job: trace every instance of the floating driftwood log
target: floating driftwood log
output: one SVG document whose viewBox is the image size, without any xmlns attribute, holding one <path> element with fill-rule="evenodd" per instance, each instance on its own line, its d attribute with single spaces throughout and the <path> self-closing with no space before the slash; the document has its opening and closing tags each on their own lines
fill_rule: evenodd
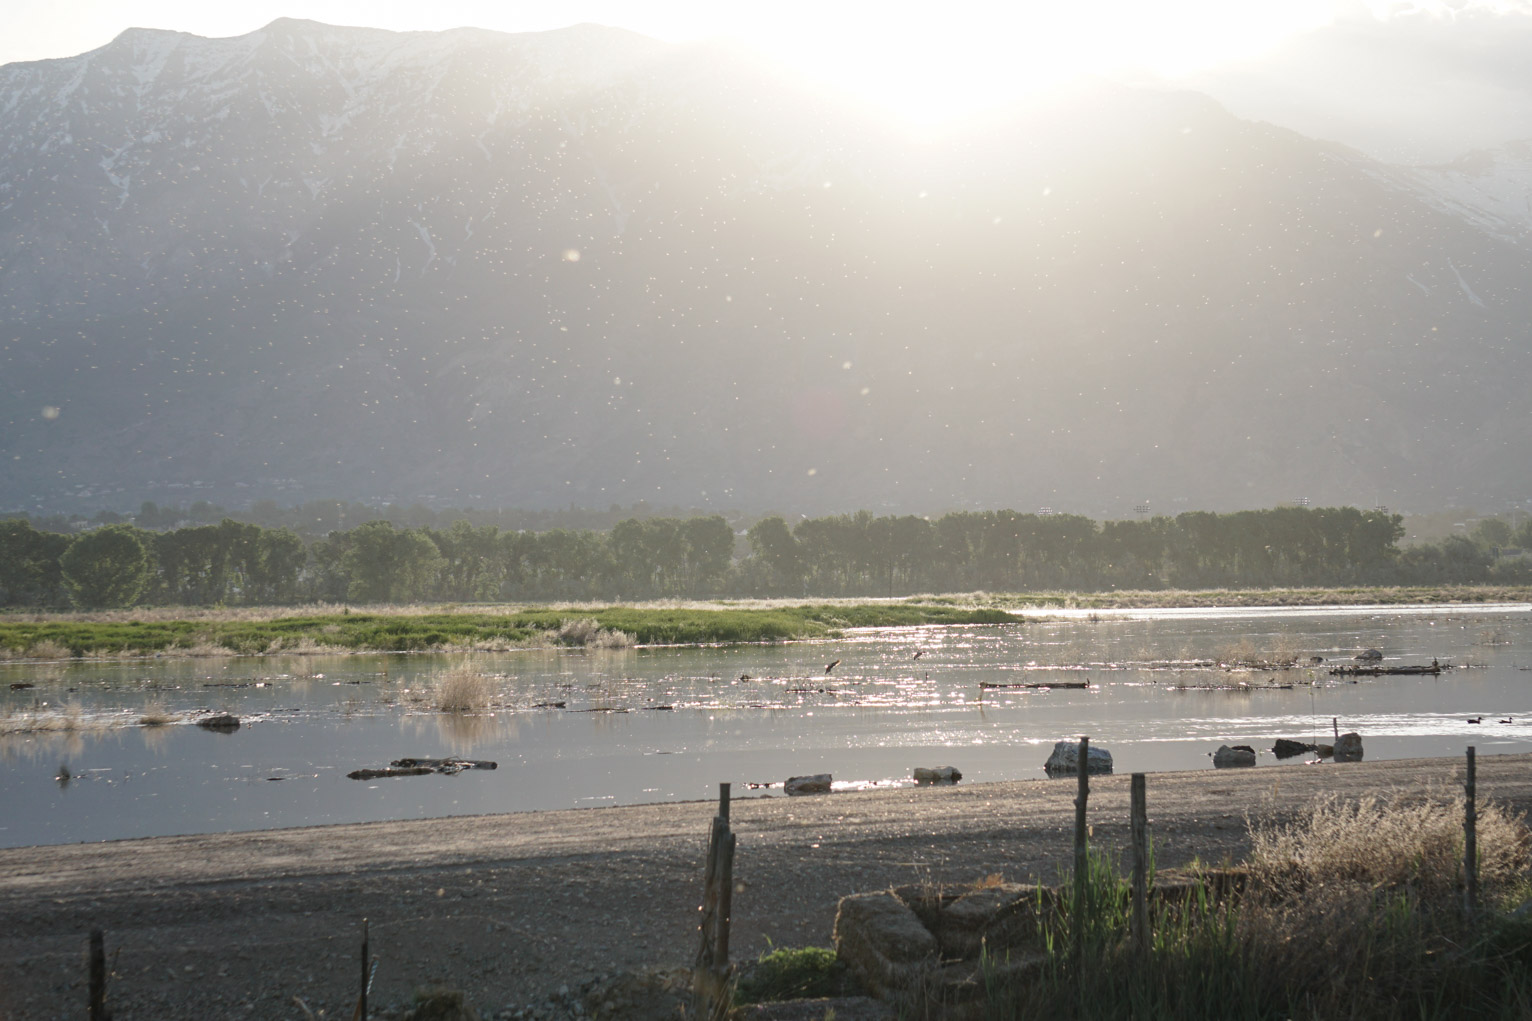
<svg viewBox="0 0 1532 1021">
<path fill-rule="evenodd" d="M 998 682 L 980 682 L 980 689 L 1046 689 L 1050 688 L 1071 689 L 1086 689 L 1090 687 L 1090 681 L 1048 682 L 1018 682 L 1014 683 Z"/>
<path fill-rule="evenodd" d="M 1394 675 L 1427 675 L 1436 676 L 1445 670 L 1451 669 L 1450 665 L 1443 665 L 1435 661 L 1428 665 L 1405 665 L 1389 667 L 1369 666 L 1343 666 L 1334 668 L 1329 672 L 1333 676 L 1371 676 Z"/>
<path fill-rule="evenodd" d="M 376 769 L 358 769 L 347 774 L 348 778 L 364 780 L 387 777 L 425 775 L 435 773 L 451 775 L 467 769 L 498 769 L 495 761 L 452 759 L 405 758 L 391 762 L 389 767 Z"/>
</svg>

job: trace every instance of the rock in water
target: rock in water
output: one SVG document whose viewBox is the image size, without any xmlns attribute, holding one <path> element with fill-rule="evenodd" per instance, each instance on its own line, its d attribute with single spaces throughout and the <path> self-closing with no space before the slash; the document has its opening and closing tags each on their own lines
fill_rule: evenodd
<svg viewBox="0 0 1532 1021">
<path fill-rule="evenodd" d="M 913 771 L 913 779 L 920 783 L 954 783 L 962 778 L 962 773 L 953 766 L 941 766 L 939 767 L 916 767 Z"/>
<path fill-rule="evenodd" d="M 1276 739 L 1272 748 L 1274 755 L 1279 759 L 1287 759 L 1316 750 L 1316 746 L 1312 744 L 1299 742 L 1287 739 Z"/>
<path fill-rule="evenodd" d="M 1078 775 L 1079 743 L 1074 741 L 1060 741 L 1055 744 L 1053 751 L 1043 768 L 1049 776 L 1062 775 Z M 1108 774 L 1113 772 L 1113 761 L 1111 753 L 1106 749 L 1093 745 L 1089 747 L 1086 771 L 1090 774 Z"/>
<path fill-rule="evenodd" d="M 817 794 L 827 794 L 831 792 L 832 774 L 817 774 L 806 776 L 792 777 L 788 778 L 785 784 L 785 792 L 790 795 Z"/>
<path fill-rule="evenodd" d="M 204 718 L 197 721 L 198 726 L 211 730 L 222 732 L 232 732 L 240 728 L 240 719 L 232 714 L 222 714 Z"/>
<path fill-rule="evenodd" d="M 1247 746 L 1239 746 L 1231 747 L 1224 744 L 1215 752 L 1213 758 L 1213 764 L 1215 768 L 1252 767 L 1256 765 L 1256 753 Z"/>
<path fill-rule="evenodd" d="M 1363 753 L 1362 740 L 1360 734 L 1355 732 L 1351 732 L 1340 735 L 1333 746 L 1333 760 L 1338 763 L 1343 762 L 1359 762 L 1363 760 Z"/>
</svg>

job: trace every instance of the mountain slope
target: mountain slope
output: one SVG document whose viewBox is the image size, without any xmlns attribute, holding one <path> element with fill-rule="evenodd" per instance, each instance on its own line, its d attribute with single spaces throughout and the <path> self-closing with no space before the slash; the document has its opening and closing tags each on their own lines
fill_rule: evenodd
<svg viewBox="0 0 1532 1021">
<path fill-rule="evenodd" d="M 1288 499 L 1415 508 L 1519 499 L 1529 450 L 1527 253 L 1518 234 L 1359 154 L 1232 117 L 1203 97 L 1086 85 L 937 143 L 913 143 L 738 55 L 587 26 L 539 35 L 392 33 L 285 21 L 229 41 L 136 30 L 83 57 L 0 68 L 0 505 L 70 507 L 198 495 L 221 501 L 322 496 L 532 506 L 649 501 L 710 507 L 912 510 L 1001 505 L 1122 516 L 1145 498 L 1159 511 L 1260 506 Z"/>
</svg>

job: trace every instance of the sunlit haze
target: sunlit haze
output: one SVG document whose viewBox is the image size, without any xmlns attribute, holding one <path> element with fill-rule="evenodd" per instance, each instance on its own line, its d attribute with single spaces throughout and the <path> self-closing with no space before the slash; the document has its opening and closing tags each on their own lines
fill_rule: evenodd
<svg viewBox="0 0 1532 1021">
<path fill-rule="evenodd" d="M 129 27 L 171 29 L 211 37 L 242 35 L 283 16 L 398 30 L 436 30 L 472 26 L 507 32 L 540 31 L 586 22 L 614 25 L 670 41 L 725 39 L 739 42 L 914 123 L 929 123 L 991 105 L 1083 73 L 1141 71 L 1172 77 L 1257 55 L 1295 34 L 1328 23 L 1340 14 L 1367 16 L 1364 4 L 1321 0 L 1233 4 L 1218 0 L 1180 0 L 1152 5 L 1130 0 L 1094 0 L 1088 3 L 999 5 L 965 2 L 906 9 L 883 4 L 791 2 L 763 5 L 552 0 L 511 5 L 474 0 L 448 0 L 431 4 L 313 0 L 298 7 L 263 0 L 239 5 L 212 5 L 176 0 L 69 0 L 59 4 L 31 4 L 11 16 L 0 50 L 0 63 L 69 56 L 96 48 Z M 1422 6 L 1392 4 L 1393 13 Z"/>
</svg>

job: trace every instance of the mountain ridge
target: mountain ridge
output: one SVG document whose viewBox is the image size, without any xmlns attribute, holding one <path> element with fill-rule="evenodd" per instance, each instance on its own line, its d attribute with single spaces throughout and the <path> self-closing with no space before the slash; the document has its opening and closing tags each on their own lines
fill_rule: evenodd
<svg viewBox="0 0 1532 1021">
<path fill-rule="evenodd" d="M 916 144 L 762 65 L 737 65 L 727 53 L 588 26 L 518 37 L 470 30 L 399 34 L 286 20 L 232 41 L 132 37 L 46 68 L 50 81 L 17 85 L 17 64 L 0 71 L 0 492 L 8 509 L 73 508 L 81 502 L 317 496 L 539 507 L 656 501 L 681 505 L 930 511 L 965 506 L 1053 507 L 1107 518 L 1148 499 L 1158 509 L 1235 509 L 1292 499 L 1415 508 L 1519 499 L 1522 481 L 1496 470 L 1527 455 L 1525 237 L 1509 213 L 1443 197 L 1473 189 L 1230 115 L 1207 97 L 1091 85 L 933 144 Z"/>
</svg>

